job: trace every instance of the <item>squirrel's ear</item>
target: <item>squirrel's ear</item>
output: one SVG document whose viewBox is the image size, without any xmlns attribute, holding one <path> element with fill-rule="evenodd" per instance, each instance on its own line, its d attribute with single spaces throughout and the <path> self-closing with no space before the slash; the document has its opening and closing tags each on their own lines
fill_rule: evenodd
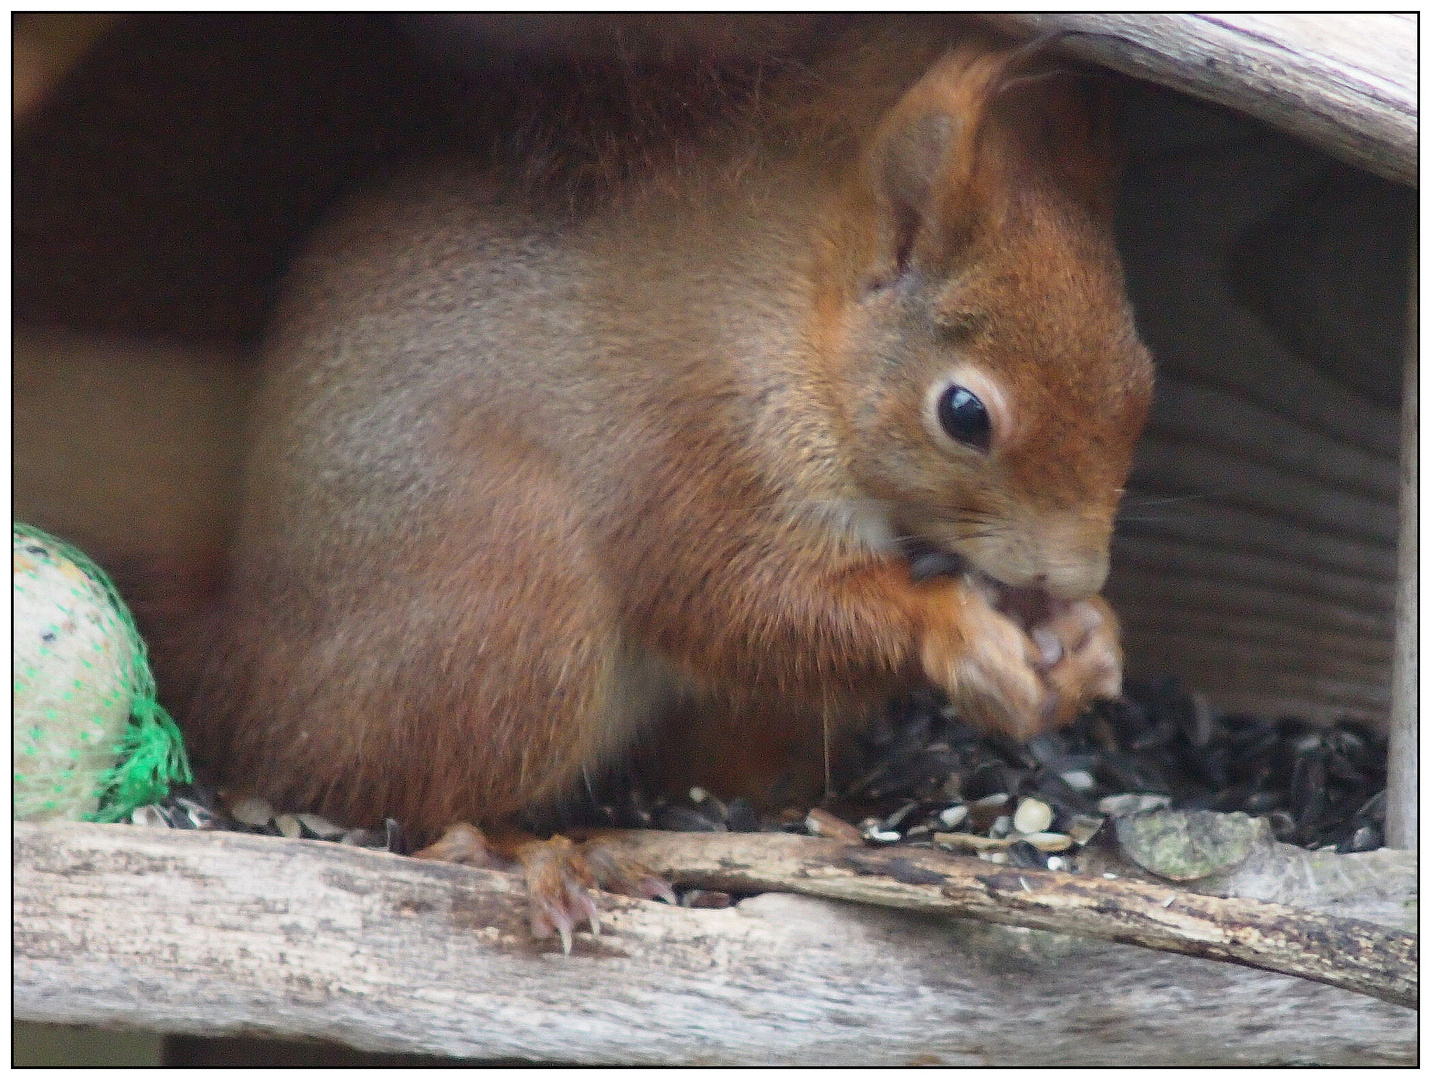
<svg viewBox="0 0 1431 1080">
<path fill-rule="evenodd" d="M 888 112 L 876 131 L 862 171 L 874 202 L 878 262 L 882 268 L 881 275 L 901 276 L 912 264 L 920 264 L 950 252 L 975 224 L 972 213 L 978 200 L 983 136 L 991 103 L 1015 53 L 1022 60 L 1022 50 L 994 50 L 967 45 L 939 60 Z"/>
<path fill-rule="evenodd" d="M 913 257 L 916 241 L 929 232 L 935 216 L 943 165 L 957 130 L 957 120 L 946 112 L 934 111 L 906 117 L 898 110 L 886 121 L 871 158 L 869 173 L 875 204 L 878 259 L 883 277 L 896 278 L 906 272 Z"/>
<path fill-rule="evenodd" d="M 1030 179 L 1030 171 L 1057 170 L 1066 184 L 1094 209 L 1110 203 L 1112 169 L 1106 149 L 1106 127 L 1075 90 L 1077 80 L 1066 71 L 1032 63 L 1047 42 L 1040 40 L 1012 49 L 969 43 L 940 59 L 888 112 L 876 131 L 862 171 L 872 197 L 876 219 L 877 279 L 898 277 L 913 265 L 941 269 L 994 217 L 1011 187 Z"/>
</svg>

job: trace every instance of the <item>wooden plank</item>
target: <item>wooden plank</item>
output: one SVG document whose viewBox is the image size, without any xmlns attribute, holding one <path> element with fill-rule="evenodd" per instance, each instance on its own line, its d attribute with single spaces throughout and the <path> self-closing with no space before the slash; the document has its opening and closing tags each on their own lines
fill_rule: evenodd
<svg viewBox="0 0 1431 1080">
<path fill-rule="evenodd" d="M 1299 621 L 1344 633 L 1361 634 L 1390 640 L 1392 629 L 1391 613 L 1373 614 L 1353 610 L 1338 604 L 1239 582 L 1228 582 L 1186 575 L 1166 576 L 1133 567 L 1120 567 L 1110 578 L 1106 591 L 1112 598 L 1160 602 L 1212 612 L 1238 613 L 1259 617 L 1282 618 Z"/>
<path fill-rule="evenodd" d="M 1119 595 L 1117 612 L 1129 641 L 1135 641 L 1144 631 L 1181 633 L 1201 636 L 1204 640 L 1235 641 L 1240 647 L 1256 650 L 1266 646 L 1296 648 L 1305 657 L 1316 657 L 1325 654 L 1360 660 L 1382 673 L 1378 681 L 1385 682 L 1393 648 L 1388 640 L 1332 631 L 1300 621 L 1233 614 L 1154 602 L 1140 602 L 1135 596 Z"/>
<path fill-rule="evenodd" d="M 1185 685 L 1197 687 L 1214 706 L 1229 711 L 1244 711 L 1249 707 L 1233 703 L 1255 697 L 1262 703 L 1253 711 L 1265 716 L 1294 715 L 1318 724 L 1331 723 L 1343 716 L 1355 717 L 1385 730 L 1391 694 L 1384 681 L 1376 683 L 1335 678 L 1329 675 L 1292 673 L 1270 662 L 1244 661 L 1236 667 L 1229 664 L 1229 650 L 1218 651 L 1211 647 L 1195 648 L 1181 641 L 1160 650 L 1158 638 L 1140 639 L 1126 648 L 1126 668 L 1132 675 L 1176 673 Z"/>
<path fill-rule="evenodd" d="M 1215 697 L 1220 687 L 1230 684 L 1267 687 L 1269 678 L 1298 679 L 1358 704 L 1387 703 L 1389 666 L 1323 652 L 1319 653 L 1293 646 L 1253 643 L 1227 635 L 1219 637 L 1142 627 L 1127 650 L 1134 657 L 1163 656 L 1174 669 L 1199 670 L 1216 673 L 1198 685 Z"/>
<path fill-rule="evenodd" d="M 1332 701 L 1307 693 L 1284 689 L 1268 690 L 1259 679 L 1255 684 L 1244 686 L 1225 686 L 1208 699 L 1228 713 L 1267 717 L 1294 716 L 1319 725 L 1330 725 L 1342 719 L 1351 719 L 1379 727 L 1386 724 L 1387 708 L 1385 702 L 1375 707 Z"/>
<path fill-rule="evenodd" d="M 1371 13 L 1094 14 L 1044 13 L 989 16 L 1001 26 L 1026 33 L 1066 30 L 1081 32 L 1063 45 L 1071 53 L 1239 110 L 1303 139 L 1338 158 L 1403 184 L 1417 184 L 1418 110 L 1417 22 L 1415 14 Z"/>
<path fill-rule="evenodd" d="M 1331 534 L 1265 514 L 1223 504 L 1205 495 L 1176 495 L 1134 486 L 1129 489 L 1119 514 L 1118 533 L 1123 535 L 1162 537 L 1224 549 L 1238 549 L 1289 560 L 1297 564 L 1325 568 L 1390 583 L 1395 582 L 1396 554 L 1394 546 Z"/>
<path fill-rule="evenodd" d="M 1276 331 L 1237 299 L 1225 280 L 1227 251 L 1246 231 L 1260 225 L 1316 177 L 1315 171 L 1299 175 L 1300 185 L 1283 179 L 1293 168 L 1283 152 L 1267 149 L 1255 155 L 1240 147 L 1224 145 L 1127 177 L 1121 249 L 1140 332 L 1155 354 L 1160 379 L 1168 376 L 1222 390 L 1309 430 L 1394 463 L 1399 454 L 1400 420 L 1398 408 L 1373 402 L 1289 348 Z M 1399 379 L 1393 363 L 1386 372 L 1387 381 Z M 1204 190 L 1205 199 L 1189 199 L 1189 191 Z"/>
<path fill-rule="evenodd" d="M 779 890 L 945 915 L 969 915 L 985 921 L 1135 944 L 1188 955 L 1211 956 L 1340 986 L 1413 1008 L 1418 1004 L 1419 944 L 1415 934 L 1278 903 L 1201 895 L 1163 882 L 1019 869 L 934 850 L 871 848 L 832 840 L 769 834 L 702 835 L 695 843 L 688 834 L 632 830 L 615 842 L 674 882 L 739 892 Z"/>
<path fill-rule="evenodd" d="M 1400 529 L 1399 544 L 1388 771 L 1387 846 L 1416 850 L 1418 840 L 1419 627 L 1418 570 L 1419 542 L 1418 501 L 1419 410 L 1418 271 L 1416 260 L 1417 245 L 1413 244 L 1402 418 Z"/>
<path fill-rule="evenodd" d="M 364 1049 L 572 1063 L 880 1065 L 1407 1064 L 1416 1054 L 1416 1012 L 1348 991 L 1213 961 L 1012 928 L 934 918 L 769 893 L 725 910 L 694 910 L 602 897 L 605 934 L 597 941 L 581 933 L 572 957 L 527 937 L 520 886 L 511 876 L 320 843 L 241 835 L 152 831 L 120 826 L 16 824 L 14 1011 L 23 1019 L 214 1035 L 238 1032 L 327 1039 Z"/>
<path fill-rule="evenodd" d="M 1341 573 L 1303 564 L 1293 559 L 1277 558 L 1258 553 L 1177 539 L 1143 536 L 1115 536 L 1112 550 L 1113 564 L 1168 574 L 1181 574 L 1265 586 L 1320 599 L 1331 600 L 1354 609 L 1370 613 L 1383 613 L 1394 605 L 1394 588 L 1387 583 L 1357 575 Z"/>
<path fill-rule="evenodd" d="M 1170 442 L 1198 442 L 1227 450 L 1334 488 L 1390 502 L 1398 497 L 1397 465 L 1391 458 L 1351 445 L 1247 400 L 1241 395 L 1160 372 L 1148 432 Z"/>
<path fill-rule="evenodd" d="M 1395 502 L 1377 500 L 1333 487 L 1327 483 L 1306 480 L 1284 470 L 1260 464 L 1208 444 L 1170 443 L 1150 434 L 1138 444 L 1130 482 L 1141 488 L 1210 498 L 1222 503 L 1282 518 L 1321 532 L 1391 545 L 1396 542 L 1398 524 Z"/>
<path fill-rule="evenodd" d="M 51 92 L 122 16 L 115 13 L 27 13 L 16 16 L 12 24 L 13 118 L 20 122 L 37 110 Z"/>
</svg>

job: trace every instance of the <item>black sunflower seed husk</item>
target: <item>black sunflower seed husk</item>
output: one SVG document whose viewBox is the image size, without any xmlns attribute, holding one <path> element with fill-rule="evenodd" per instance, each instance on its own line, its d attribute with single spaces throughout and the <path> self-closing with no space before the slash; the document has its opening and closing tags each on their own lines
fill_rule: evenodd
<svg viewBox="0 0 1431 1080">
<path fill-rule="evenodd" d="M 1030 843 L 1021 840 L 1013 843 L 1006 850 L 1008 866 L 1023 869 L 1048 869 L 1048 857 L 1039 851 Z"/>
<path fill-rule="evenodd" d="M 868 812 L 887 819 L 904 803 L 928 798 L 932 779 L 913 766 L 925 752 L 911 731 L 950 751 L 951 775 L 940 787 L 968 803 L 1003 792 L 1013 805 L 1023 795 L 1037 795 L 1055 810 L 1054 832 L 1067 825 L 1075 815 L 1090 815 L 1103 797 L 1127 793 L 1166 795 L 1174 808 L 1237 811 L 1268 818 L 1276 838 L 1312 849 L 1368 850 L 1381 845 L 1386 783 L 1386 737 L 1367 725 L 1349 718 L 1326 728 L 1295 716 L 1263 717 L 1217 711 L 1172 678 L 1128 683 L 1121 701 L 1097 704 L 1066 729 L 1038 736 L 1021 746 L 1002 736 L 981 735 L 929 694 L 892 704 L 875 739 L 857 737 L 841 795 L 869 805 Z M 900 789 L 897 779 L 919 773 L 920 783 Z"/>
<path fill-rule="evenodd" d="M 937 832 L 987 830 L 996 815 L 1012 813 L 1021 797 L 1036 796 L 1054 810 L 1053 832 L 1071 828 L 1075 819 L 1099 818 L 1099 800 L 1129 793 L 1167 796 L 1173 808 L 1242 812 L 1267 819 L 1274 836 L 1283 842 L 1346 853 L 1373 850 L 1384 842 L 1387 737 L 1358 720 L 1346 719 L 1325 728 L 1295 716 L 1265 717 L 1215 711 L 1172 678 L 1128 683 L 1122 700 L 1098 704 L 1061 731 L 1040 734 L 1026 744 L 975 730 L 937 694 L 924 689 L 894 700 L 854 739 L 836 765 L 830 807 L 855 825 L 875 818 L 881 829 L 925 845 Z M 599 783 L 588 783 L 568 805 L 525 821 L 535 832 L 587 825 L 696 831 L 803 831 L 807 805 L 759 815 L 745 799 L 677 798 L 652 793 L 635 769 L 614 771 Z M 174 787 L 158 809 L 173 826 L 280 834 L 276 826 L 251 827 L 232 821 L 212 787 L 201 782 Z M 385 829 L 346 840 L 405 853 L 412 844 L 399 823 L 389 820 Z M 973 812 L 952 826 L 941 823 L 941 812 L 994 796 L 1008 797 L 997 813 Z M 1016 866 L 1047 866 L 1047 856 L 1021 840 L 1009 846 L 1009 861 Z"/>
</svg>

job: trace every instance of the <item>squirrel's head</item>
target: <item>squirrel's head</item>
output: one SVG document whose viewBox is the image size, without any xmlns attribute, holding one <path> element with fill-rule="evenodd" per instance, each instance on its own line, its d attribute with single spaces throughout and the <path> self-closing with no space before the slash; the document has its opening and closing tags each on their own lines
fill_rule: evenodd
<svg viewBox="0 0 1431 1080">
<path fill-rule="evenodd" d="M 888 507 L 895 531 L 957 556 L 997 581 L 1073 599 L 1098 591 L 1106 575 L 1113 520 L 1153 386 L 1151 361 L 1135 332 L 1110 229 L 1117 174 L 1104 115 L 1083 81 L 1031 59 L 1030 50 L 967 45 L 940 60 L 885 116 L 842 195 L 842 206 L 823 240 L 817 275 L 815 345 L 826 362 L 833 410 L 845 431 L 851 469 L 866 493 Z"/>
</svg>

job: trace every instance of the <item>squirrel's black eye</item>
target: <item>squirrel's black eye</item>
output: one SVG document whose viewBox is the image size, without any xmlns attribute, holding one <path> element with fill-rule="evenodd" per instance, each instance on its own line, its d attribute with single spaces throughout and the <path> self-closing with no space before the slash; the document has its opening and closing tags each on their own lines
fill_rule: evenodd
<svg viewBox="0 0 1431 1080">
<path fill-rule="evenodd" d="M 982 401 L 966 388 L 958 385 L 951 385 L 944 390 L 938 401 L 937 414 L 940 425 L 949 436 L 957 441 L 984 452 L 989 451 L 992 432 L 990 417 Z"/>
</svg>

